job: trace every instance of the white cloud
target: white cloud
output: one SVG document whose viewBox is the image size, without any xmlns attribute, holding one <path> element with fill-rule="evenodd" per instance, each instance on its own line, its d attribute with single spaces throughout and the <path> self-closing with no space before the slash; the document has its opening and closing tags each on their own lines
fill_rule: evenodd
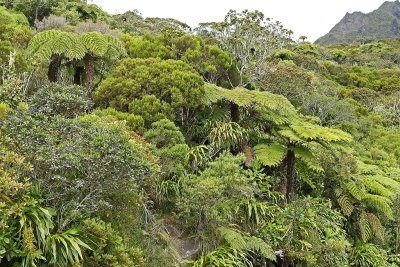
<svg viewBox="0 0 400 267">
<path fill-rule="evenodd" d="M 138 9 L 145 17 L 165 17 L 174 18 L 187 23 L 191 26 L 197 26 L 199 22 L 221 21 L 229 9 L 235 9 L 240 11 L 244 9 L 254 10 L 256 9 L 261 11 L 268 17 L 281 21 L 286 28 L 293 30 L 296 36 L 305 35 L 312 41 L 325 34 L 344 16 L 346 12 L 352 12 L 356 11 L 369 12 L 378 8 L 385 0 L 275 0 L 232 0 L 228 1 L 212 0 L 198 0 L 194 1 L 186 0 L 166 0 L 168 1 L 154 0 L 92 0 L 91 2 L 97 4 L 106 10 L 111 13 L 122 13 L 128 10 Z"/>
</svg>

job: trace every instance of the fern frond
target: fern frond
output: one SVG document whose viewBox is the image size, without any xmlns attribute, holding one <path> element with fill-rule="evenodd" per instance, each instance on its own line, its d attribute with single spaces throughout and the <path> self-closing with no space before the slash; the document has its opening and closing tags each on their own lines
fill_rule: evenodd
<svg viewBox="0 0 400 267">
<path fill-rule="evenodd" d="M 379 183 L 375 181 L 370 177 L 366 176 L 365 176 L 361 178 L 363 183 L 368 191 L 374 194 L 380 195 L 381 196 L 388 197 L 393 194 L 389 191 L 389 190 Z"/>
<path fill-rule="evenodd" d="M 323 172 L 324 170 L 320 165 L 315 157 L 310 150 L 306 147 L 296 147 L 292 149 L 294 152 L 297 158 L 298 158 L 303 162 L 305 163 L 308 168 L 316 172 Z"/>
<path fill-rule="evenodd" d="M 288 128 L 289 129 L 285 129 L 281 130 L 278 132 L 281 136 L 286 138 L 290 140 L 290 142 L 294 143 L 295 142 L 302 142 L 303 140 L 292 130 Z"/>
<path fill-rule="evenodd" d="M 228 245 L 234 249 L 242 251 L 258 253 L 261 256 L 267 259 L 275 261 L 276 257 L 272 247 L 266 243 L 261 239 L 257 237 L 251 236 L 235 229 L 228 228 L 222 227 L 218 229 L 223 239 L 226 241 Z"/>
<path fill-rule="evenodd" d="M 354 210 L 354 206 L 350 198 L 345 194 L 344 194 L 342 190 L 336 189 L 335 191 L 336 199 L 342 211 L 345 216 L 350 216 L 353 212 Z"/>
<path fill-rule="evenodd" d="M 86 53 L 86 50 L 84 46 L 80 41 L 78 35 L 74 33 L 64 32 L 62 34 L 58 35 L 58 38 L 53 39 L 51 43 L 51 46 L 52 44 L 54 51 L 53 49 L 54 54 L 64 55 L 66 58 L 71 59 L 82 59 Z"/>
<path fill-rule="evenodd" d="M 375 165 L 367 164 L 359 160 L 357 162 L 357 169 L 360 174 L 368 175 L 372 175 L 383 174 L 383 173 L 377 165 Z"/>
<path fill-rule="evenodd" d="M 253 267 L 253 264 L 248 260 L 245 252 L 228 247 L 224 246 L 220 246 L 213 251 L 205 255 L 203 255 L 197 260 L 190 263 L 194 267 L 207 267 L 211 266 L 216 267 Z"/>
<path fill-rule="evenodd" d="M 86 52 L 86 50 L 82 43 L 81 43 L 77 34 L 68 32 L 64 32 L 57 30 L 50 30 L 41 32 L 35 35 L 30 42 L 26 51 L 27 57 L 37 60 L 49 60 L 51 56 L 55 54 L 64 56 L 70 59 L 82 59 Z"/>
<path fill-rule="evenodd" d="M 209 105 L 221 101 L 225 101 L 237 104 L 240 107 L 253 108 L 264 115 L 264 117 L 276 123 L 280 123 L 289 122 L 289 117 L 296 116 L 296 111 L 292 104 L 284 97 L 280 95 L 277 95 L 267 92 L 254 91 L 243 88 L 225 89 L 212 84 L 205 84 L 205 93 L 204 102 Z"/>
<path fill-rule="evenodd" d="M 340 130 L 324 127 L 314 124 L 309 123 L 305 121 L 300 121 L 299 123 L 295 123 L 290 126 L 294 131 L 297 135 L 306 140 L 311 141 L 316 140 L 314 141 L 320 140 L 328 142 L 336 142 L 343 141 L 348 142 L 352 141 L 352 136 Z"/>
<path fill-rule="evenodd" d="M 372 230 L 370 226 L 369 220 L 366 212 L 364 211 L 363 210 L 360 214 L 358 222 L 359 227 L 362 240 L 365 242 L 367 242 L 372 236 Z"/>
<path fill-rule="evenodd" d="M 348 191 L 351 195 L 353 197 L 357 200 L 360 201 L 363 199 L 366 193 L 364 187 L 360 186 L 360 185 L 355 183 L 354 181 L 351 181 L 346 184 L 346 187 Z"/>
<path fill-rule="evenodd" d="M 269 145 L 263 144 L 259 144 L 254 147 L 254 154 L 259 161 L 263 164 L 267 166 L 271 166 L 272 167 L 277 166 L 281 163 L 285 156 L 286 150 L 286 148 L 278 144 L 273 144 Z"/>
<path fill-rule="evenodd" d="M 104 35 L 98 32 L 90 32 L 84 34 L 80 36 L 82 42 L 87 50 L 97 56 L 102 57 L 103 57 L 108 50 L 108 43 Z"/>
<path fill-rule="evenodd" d="M 381 175 L 372 175 L 367 177 L 375 181 L 389 189 L 389 195 L 392 196 L 396 194 L 396 192 L 400 192 L 400 183 L 392 178 Z"/>
<path fill-rule="evenodd" d="M 62 32 L 58 30 L 50 30 L 48 31 L 40 32 L 33 37 L 29 43 L 28 47 L 26 51 L 28 58 L 32 58 L 34 57 L 41 60 L 48 59 L 50 58 L 53 53 L 53 47 L 47 43 L 51 43 L 53 39 L 58 37 Z"/>
<path fill-rule="evenodd" d="M 391 206 L 392 202 L 389 198 L 377 195 L 370 194 L 366 194 L 362 200 L 367 206 L 376 210 L 380 212 L 385 215 L 388 219 L 393 219 L 393 212 Z"/>
<path fill-rule="evenodd" d="M 104 37 L 106 40 L 110 48 L 116 53 L 120 56 L 126 56 L 127 54 L 125 47 L 125 46 L 121 40 L 110 35 L 104 35 Z"/>
<path fill-rule="evenodd" d="M 372 230 L 374 235 L 379 241 L 383 242 L 384 240 L 384 234 L 385 232 L 380 220 L 375 214 L 371 213 L 367 213 L 367 217 Z"/>
</svg>

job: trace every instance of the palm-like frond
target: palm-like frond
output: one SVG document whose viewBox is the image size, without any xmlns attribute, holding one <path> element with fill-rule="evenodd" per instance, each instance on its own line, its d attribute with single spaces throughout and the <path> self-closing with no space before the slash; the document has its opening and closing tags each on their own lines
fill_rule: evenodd
<svg viewBox="0 0 400 267">
<path fill-rule="evenodd" d="M 287 152 L 286 148 L 279 144 L 272 144 L 268 145 L 264 144 L 259 144 L 254 147 L 254 154 L 259 161 L 263 164 L 267 166 L 271 166 L 272 167 L 277 166 L 281 163 L 285 156 L 286 150 Z"/>
<path fill-rule="evenodd" d="M 299 146 L 292 149 L 296 156 L 298 158 L 304 163 L 305 163 L 308 168 L 316 172 L 323 172 L 324 170 L 318 162 L 317 160 L 313 154 L 307 147 L 303 146 Z"/>
<path fill-rule="evenodd" d="M 126 53 L 125 47 L 121 41 L 115 37 L 97 32 L 91 32 L 80 35 L 70 32 L 65 32 L 57 30 L 50 30 L 46 31 L 40 32 L 32 38 L 26 51 L 27 57 L 42 61 L 44 60 L 48 60 L 54 55 L 59 55 L 68 59 L 82 59 L 87 53 L 91 53 L 99 57 L 103 57 L 109 54 L 118 57 L 125 55 Z"/>
<path fill-rule="evenodd" d="M 372 236 L 372 230 L 370 225 L 369 222 L 367 214 L 365 211 L 362 211 L 359 217 L 359 221 L 358 221 L 361 237 L 364 242 L 367 242 Z"/>
<path fill-rule="evenodd" d="M 274 251 L 271 246 L 266 243 L 261 239 L 244 233 L 238 230 L 230 228 L 221 227 L 219 230 L 222 237 L 227 243 L 231 247 L 236 250 L 248 252 L 253 252 L 267 259 L 275 261 L 276 257 Z"/>
<path fill-rule="evenodd" d="M 62 56 L 69 59 L 82 59 L 86 53 L 86 49 L 80 40 L 78 35 L 74 33 L 67 32 L 63 32 L 58 30 L 49 30 L 37 34 L 32 38 L 26 51 L 28 57 L 37 60 L 49 60 L 54 54 Z"/>
<path fill-rule="evenodd" d="M 352 202 L 351 197 L 350 197 L 340 189 L 336 189 L 335 192 L 336 199 L 344 215 L 349 216 L 353 213 L 354 209 L 354 205 Z"/>
<path fill-rule="evenodd" d="M 393 219 L 393 212 L 391 206 L 392 203 L 390 199 L 386 197 L 377 195 L 370 194 L 366 194 L 364 198 L 363 197 L 363 201 L 368 207 L 372 208 L 381 213 L 387 218 L 389 219 Z"/>
<path fill-rule="evenodd" d="M 205 91 L 204 102 L 209 105 L 220 101 L 224 101 L 234 103 L 243 108 L 251 108 L 264 115 L 264 118 L 269 119 L 277 124 L 289 122 L 291 116 L 296 116 L 296 111 L 292 104 L 283 96 L 274 94 L 268 92 L 254 91 L 243 88 L 228 89 L 222 88 L 212 84 L 205 84 Z"/>
</svg>

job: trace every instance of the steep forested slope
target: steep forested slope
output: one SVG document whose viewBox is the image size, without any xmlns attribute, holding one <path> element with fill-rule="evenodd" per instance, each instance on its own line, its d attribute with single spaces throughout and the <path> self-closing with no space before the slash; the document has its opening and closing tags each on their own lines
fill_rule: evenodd
<svg viewBox="0 0 400 267">
<path fill-rule="evenodd" d="M 0 266 L 334 266 L 400 266 L 400 130 L 400 39 L 336 45 L 316 45 L 305 42 L 295 43 L 281 24 L 267 19 L 258 11 L 230 11 L 223 22 L 202 23 L 196 30 L 174 19 L 144 18 L 136 10 L 111 17 L 98 7 L 77 1 L 40 1 L 20 0 L 1 3 L 0 12 L 0 47 Z"/>
</svg>

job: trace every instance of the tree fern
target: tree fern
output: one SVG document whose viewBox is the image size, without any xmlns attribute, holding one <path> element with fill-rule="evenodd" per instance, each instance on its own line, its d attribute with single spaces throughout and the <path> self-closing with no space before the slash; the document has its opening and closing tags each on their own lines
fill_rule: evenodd
<svg viewBox="0 0 400 267">
<path fill-rule="evenodd" d="M 104 57 L 108 53 L 112 52 L 113 54 L 120 55 L 125 55 L 126 51 L 124 46 L 122 42 L 118 39 L 110 35 L 102 34 L 98 32 L 89 32 L 81 35 L 80 38 L 81 42 L 85 47 L 87 52 L 93 53 L 96 56 L 100 57 Z"/>
<path fill-rule="evenodd" d="M 344 215 L 348 217 L 349 216 L 353 213 L 354 209 L 354 205 L 352 202 L 351 198 L 340 189 L 336 189 L 335 192 L 336 199 Z"/>
<path fill-rule="evenodd" d="M 219 230 L 222 237 L 227 243 L 231 248 L 242 251 L 258 253 L 261 256 L 272 261 L 276 260 L 276 257 L 274 251 L 271 246 L 266 243 L 261 239 L 253 236 L 250 236 L 242 232 L 235 229 L 222 227 Z"/>
<path fill-rule="evenodd" d="M 299 122 L 295 122 L 289 126 L 294 132 L 304 140 L 312 141 L 315 140 L 319 140 L 329 142 L 336 142 L 343 141 L 348 142 L 352 141 L 352 136 L 340 130 L 324 127 L 320 126 L 316 124 L 312 124 L 308 122 L 303 119 L 302 118 Z"/>
<path fill-rule="evenodd" d="M 374 235 L 379 241 L 383 242 L 385 238 L 384 236 L 385 232 L 384 228 L 380 220 L 375 214 L 371 213 L 367 213 L 367 217 L 372 230 Z"/>
<path fill-rule="evenodd" d="M 359 225 L 360 233 L 361 237 L 364 242 L 367 242 L 372 236 L 372 231 L 367 214 L 365 211 L 362 211 L 359 216 L 358 225 Z"/>
<path fill-rule="evenodd" d="M 39 61 L 47 61 L 53 58 L 53 65 L 50 63 L 49 72 L 54 68 L 53 75 L 49 75 L 50 81 L 56 81 L 55 77 L 61 61 L 63 59 L 81 60 L 85 58 L 87 80 L 89 89 L 92 89 L 94 77 L 94 57 L 102 58 L 108 56 L 113 59 L 126 55 L 126 51 L 122 42 L 115 37 L 97 32 L 91 32 L 80 35 L 76 33 L 68 32 L 64 32 L 57 30 L 41 31 L 33 37 L 26 51 L 28 58 Z M 53 56 L 59 57 L 54 60 Z"/>
<path fill-rule="evenodd" d="M 372 208 L 381 213 L 387 218 L 389 219 L 393 219 L 393 214 L 391 206 L 392 202 L 389 198 L 377 195 L 370 194 L 366 194 L 362 200 L 368 207 Z"/>
<path fill-rule="evenodd" d="M 220 246 L 213 251 L 205 255 L 203 255 L 197 260 L 193 262 L 190 262 L 193 267 L 233 267 L 253 267 L 253 264 L 246 257 L 247 255 L 242 251 L 233 249 L 229 247 L 224 246 Z"/>
<path fill-rule="evenodd" d="M 364 188 L 362 187 L 360 187 L 360 185 L 355 183 L 354 181 L 351 181 L 346 184 L 346 187 L 351 196 L 355 198 L 356 200 L 361 201 L 364 197 L 366 193 Z"/>
<path fill-rule="evenodd" d="M 293 148 L 293 150 L 296 156 L 297 157 L 303 162 L 305 163 L 308 168 L 316 172 L 322 172 L 324 171 L 311 151 L 306 147 L 299 147 L 301 146 Z"/>
<path fill-rule="evenodd" d="M 220 101 L 225 101 L 234 103 L 240 107 L 248 108 L 252 108 L 265 115 L 265 119 L 270 117 L 267 115 L 273 115 L 273 120 L 282 122 L 283 123 L 289 121 L 288 117 L 296 115 L 296 111 L 292 104 L 287 99 L 282 96 L 273 94 L 268 92 L 253 91 L 242 88 L 226 89 L 210 84 L 205 84 L 205 90 L 204 103 L 209 104 L 216 103 Z"/>
<path fill-rule="evenodd" d="M 389 197 L 392 193 L 386 188 L 382 185 L 376 181 L 368 177 L 364 177 L 363 182 L 363 183 L 368 191 L 371 193 L 386 197 Z"/>
<path fill-rule="evenodd" d="M 367 177 L 372 180 L 377 182 L 389 190 L 389 195 L 392 196 L 394 195 L 394 192 L 400 192 L 400 183 L 397 181 L 389 177 L 382 175 L 371 175 Z"/>
<path fill-rule="evenodd" d="M 285 156 L 286 152 L 286 148 L 279 144 L 273 144 L 269 145 L 263 144 L 259 144 L 254 147 L 254 154 L 259 161 L 264 164 L 264 165 L 274 167 L 272 166 L 277 166 L 281 163 Z"/>
<path fill-rule="evenodd" d="M 32 38 L 26 51 L 28 57 L 31 58 L 42 61 L 50 59 L 52 55 L 56 54 L 57 55 L 63 56 L 69 59 L 82 59 L 86 52 L 86 50 L 82 43 L 81 43 L 77 34 L 68 32 L 64 32 L 57 30 L 50 30 L 48 31 L 44 31 L 37 34 Z"/>
</svg>

